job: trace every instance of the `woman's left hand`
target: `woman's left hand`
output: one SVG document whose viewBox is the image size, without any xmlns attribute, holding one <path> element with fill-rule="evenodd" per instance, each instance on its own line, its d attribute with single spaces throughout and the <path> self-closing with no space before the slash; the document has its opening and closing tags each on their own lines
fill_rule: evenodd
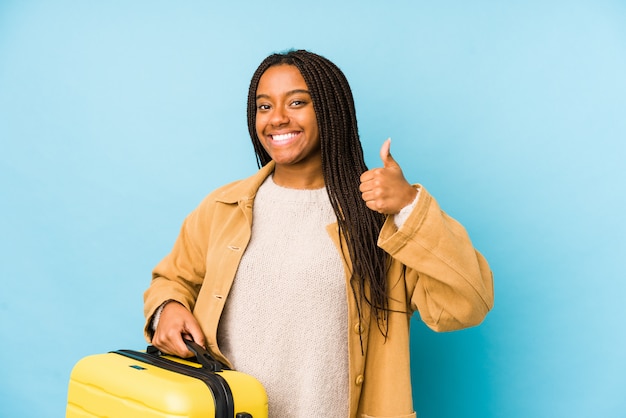
<svg viewBox="0 0 626 418">
<path fill-rule="evenodd" d="M 391 139 L 389 138 L 383 144 L 380 151 L 380 156 L 383 163 L 383 167 L 371 169 L 363 173 L 360 178 L 361 184 L 359 188 L 368 208 L 383 214 L 391 215 L 396 214 L 403 208 L 412 203 L 416 196 L 417 191 L 405 178 L 399 165 L 393 158 L 390 153 L 390 147 Z"/>
</svg>

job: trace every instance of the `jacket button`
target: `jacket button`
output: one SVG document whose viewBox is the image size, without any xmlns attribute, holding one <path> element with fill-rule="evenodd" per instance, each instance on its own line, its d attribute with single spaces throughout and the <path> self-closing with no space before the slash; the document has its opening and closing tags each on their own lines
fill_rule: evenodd
<svg viewBox="0 0 626 418">
<path fill-rule="evenodd" d="M 354 332 L 357 334 L 362 334 L 364 332 L 364 328 L 361 323 L 357 323 L 354 327 Z"/>
<path fill-rule="evenodd" d="M 364 378 L 363 375 L 359 375 L 357 376 L 355 381 L 356 385 L 360 386 L 363 382 Z"/>
</svg>

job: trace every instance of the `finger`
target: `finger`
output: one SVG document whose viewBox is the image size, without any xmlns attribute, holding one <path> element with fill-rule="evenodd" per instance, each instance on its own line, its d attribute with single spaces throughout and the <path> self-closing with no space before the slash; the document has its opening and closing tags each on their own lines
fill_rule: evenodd
<svg viewBox="0 0 626 418">
<path fill-rule="evenodd" d="M 360 177 L 360 181 L 361 183 L 365 183 L 373 179 L 374 175 L 372 170 L 368 170 L 368 171 L 363 172 Z"/>
<path fill-rule="evenodd" d="M 375 200 L 373 195 L 370 191 L 366 191 L 361 194 L 362 200 L 366 202 L 366 204 L 367 204 L 372 201 Z"/>
<path fill-rule="evenodd" d="M 175 355 L 183 358 L 189 356 L 187 349 L 185 345 L 182 341 L 182 336 L 180 333 L 173 335 L 156 335 L 151 343 L 161 351 L 165 353 Z"/>
<path fill-rule="evenodd" d="M 387 138 L 383 143 L 380 150 L 380 157 L 384 165 L 390 155 L 390 148 L 391 138 Z"/>
<path fill-rule="evenodd" d="M 366 206 L 371 210 L 380 213 L 384 213 L 384 210 L 379 201 L 375 200 L 369 200 L 371 201 L 366 201 Z"/>
<path fill-rule="evenodd" d="M 390 153 L 391 138 L 388 138 L 383 144 L 381 147 L 380 152 L 380 157 L 383 163 L 383 167 L 388 167 L 392 165 L 396 165 L 395 161 L 392 157 Z"/>
<path fill-rule="evenodd" d="M 374 188 L 375 185 L 373 179 L 368 179 L 366 180 L 361 182 L 359 186 L 359 190 L 362 194 L 363 193 L 370 191 Z"/>
<path fill-rule="evenodd" d="M 176 342 L 177 355 L 184 358 L 188 358 L 193 356 L 193 352 L 190 351 L 184 341 L 185 340 L 193 340 L 193 337 L 188 333 L 185 332 L 180 334 L 180 337 Z"/>
<path fill-rule="evenodd" d="M 205 348 L 206 348 L 206 343 L 204 337 L 204 336 L 198 324 L 194 322 L 195 323 L 188 324 L 187 327 L 188 334 L 190 338 L 191 339 L 198 344 Z"/>
</svg>

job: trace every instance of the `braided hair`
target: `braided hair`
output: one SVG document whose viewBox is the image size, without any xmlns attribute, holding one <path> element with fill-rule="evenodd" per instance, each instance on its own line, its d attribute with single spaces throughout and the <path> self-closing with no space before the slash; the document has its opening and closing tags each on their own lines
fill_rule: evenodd
<svg viewBox="0 0 626 418">
<path fill-rule="evenodd" d="M 248 93 L 247 114 L 249 133 L 253 143 L 259 168 L 272 160 L 258 138 L 255 125 L 256 119 L 256 93 L 260 78 L 269 67 L 286 64 L 296 66 L 303 77 L 310 92 L 319 130 L 322 168 L 326 189 L 338 222 L 339 232 L 344 237 L 352 266 L 350 283 L 360 317 L 363 299 L 372 307 L 372 312 L 383 335 L 387 336 L 387 321 L 388 303 L 386 279 L 387 258 L 383 250 L 377 246 L 378 235 L 385 219 L 383 215 L 367 208 L 359 190 L 361 174 L 367 170 L 359 137 L 353 96 L 347 78 L 337 66 L 322 56 L 303 50 L 291 50 L 284 53 L 269 55 L 259 66 L 252 77 Z"/>
</svg>

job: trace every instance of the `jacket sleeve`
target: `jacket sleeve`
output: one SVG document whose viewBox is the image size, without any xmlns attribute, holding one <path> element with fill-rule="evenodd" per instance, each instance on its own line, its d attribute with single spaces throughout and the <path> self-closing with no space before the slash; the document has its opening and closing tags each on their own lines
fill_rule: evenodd
<svg viewBox="0 0 626 418">
<path fill-rule="evenodd" d="M 184 221 L 179 234 L 170 253 L 159 262 L 152 272 L 152 280 L 149 287 L 144 293 L 144 313 L 146 320 L 144 331 L 146 339 L 150 342 L 153 332 L 151 325 L 153 316 L 156 311 L 165 301 L 172 300 L 179 302 L 192 311 L 201 286 L 205 276 L 206 265 L 207 237 L 208 231 L 204 224 L 207 217 L 204 202 L 193 211 Z"/>
<path fill-rule="evenodd" d="M 422 187 L 418 185 L 421 189 L 417 205 L 399 230 L 390 216 L 384 224 L 380 234 L 378 244 L 397 261 L 406 267 L 405 277 L 410 307 L 413 311 L 417 310 L 425 324 L 435 331 L 450 331 L 475 326 L 482 322 L 488 312 L 493 306 L 493 275 L 485 258 L 474 248 L 464 227 L 441 210 L 435 199 Z"/>
</svg>

